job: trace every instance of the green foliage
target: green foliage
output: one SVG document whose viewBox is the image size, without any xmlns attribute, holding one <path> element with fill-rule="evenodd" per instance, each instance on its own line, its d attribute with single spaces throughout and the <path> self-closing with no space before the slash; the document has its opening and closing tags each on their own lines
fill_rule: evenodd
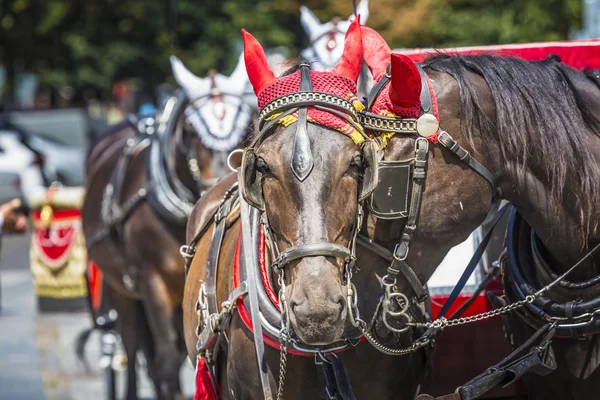
<svg viewBox="0 0 600 400">
<path fill-rule="evenodd" d="M 66 85 L 72 86 L 79 93 L 91 89 L 108 99 L 114 81 L 127 78 L 138 78 L 144 90 L 150 93 L 155 86 L 166 80 L 173 83 L 168 56 L 175 54 L 196 74 L 204 77 L 211 68 L 230 74 L 241 50 L 240 28 L 246 28 L 266 46 L 286 46 L 293 55 L 308 43 L 299 23 L 299 7 L 302 3 L 315 10 L 316 15 L 324 21 L 336 16 L 347 18 L 352 11 L 352 2 L 348 0 L 307 0 L 300 2 L 292 0 L 53 0 L 0 0 L 0 61 L 7 70 L 9 80 L 18 69 L 35 73 L 43 83 L 59 88 Z M 380 31 L 393 47 L 438 47 L 538 41 L 567 39 L 571 30 L 581 24 L 582 0 L 370 0 L 370 14 L 368 25 Z"/>
<path fill-rule="evenodd" d="M 414 39 L 406 45 L 433 46 L 459 46 L 548 41 L 569 39 L 570 29 L 580 24 L 581 14 L 581 0 L 530 0 L 524 1 L 510 0 L 429 0 L 429 9 L 434 11 L 431 19 L 424 24 L 423 29 L 417 29 Z"/>
</svg>

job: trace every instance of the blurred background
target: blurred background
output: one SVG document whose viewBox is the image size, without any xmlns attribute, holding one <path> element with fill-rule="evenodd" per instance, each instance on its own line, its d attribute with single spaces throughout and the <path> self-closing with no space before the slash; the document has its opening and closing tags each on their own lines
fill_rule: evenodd
<svg viewBox="0 0 600 400">
<path fill-rule="evenodd" d="M 212 67 L 228 75 L 233 69 L 241 49 L 239 29 L 243 27 L 253 33 L 264 45 L 285 50 L 293 56 L 309 43 L 299 21 L 299 6 L 303 4 L 312 9 L 322 22 L 337 16 L 346 17 L 352 13 L 352 0 L 312 0 L 304 2 L 283 0 L 0 0 L 0 110 L 3 114 L 2 128 L 12 127 L 13 135 L 34 153 L 34 163 L 42 167 L 45 180 L 59 180 L 68 185 L 80 185 L 83 172 L 66 174 L 71 169 L 57 164 L 55 153 L 85 146 L 88 138 L 130 112 L 137 112 L 144 103 L 156 104 L 175 87 L 168 60 L 170 55 L 178 55 L 195 75 L 204 76 Z M 378 30 L 394 48 L 441 47 L 547 41 L 598 36 L 600 0 L 371 0 L 368 25 Z M 15 145 L 8 140 L 0 140 L 1 147 Z M 18 112 L 7 118 L 7 112 Z M 68 158 L 77 158 L 73 151 Z"/>
<path fill-rule="evenodd" d="M 337 17 L 345 19 L 353 13 L 353 0 L 0 0 L 0 205 L 15 196 L 44 205 L 48 195 L 38 189 L 59 181 L 65 187 L 81 188 L 84 183 L 84 165 L 88 144 L 109 125 L 120 121 L 129 113 L 150 113 L 177 89 L 169 61 L 171 55 L 177 55 L 194 74 L 205 77 L 212 68 L 228 76 L 236 64 L 242 48 L 240 28 L 248 29 L 267 49 L 284 57 L 295 57 L 310 43 L 300 23 L 300 5 L 308 6 L 323 23 Z M 379 31 L 394 49 L 433 48 L 600 38 L 600 0 L 370 0 L 367 25 Z M 104 389 L 97 367 L 93 366 L 94 375 L 78 364 L 73 352 L 75 338 L 90 322 L 87 315 L 36 315 L 29 259 L 29 237 L 4 239 L 0 265 L 2 289 L 0 328 L 0 399 L 42 399 L 99 398 Z M 193 371 L 189 365 L 183 382 L 193 382 Z M 152 393 L 146 380 L 141 386 L 142 394 Z M 89 359 L 99 359 L 100 348 L 95 347 Z"/>
<path fill-rule="evenodd" d="M 347 18 L 352 12 L 352 0 L 311 0 L 303 2 L 285 0 L 0 0 L 0 171 L 14 172 L 0 178 L 0 194 L 18 189 L 27 197 L 28 188 L 38 184 L 59 181 L 68 186 L 82 184 L 84 150 L 91 137 L 129 113 L 151 109 L 175 87 L 169 64 L 169 55 L 177 55 L 195 75 L 205 76 L 212 67 L 228 75 L 236 63 L 241 47 L 239 29 L 243 27 L 251 32 L 266 46 L 295 57 L 309 42 L 300 24 L 299 5 L 307 5 L 322 22 L 337 16 Z M 513 43 L 599 37 L 600 0 L 371 0 L 368 25 L 378 30 L 394 48 L 437 47 Z"/>
</svg>

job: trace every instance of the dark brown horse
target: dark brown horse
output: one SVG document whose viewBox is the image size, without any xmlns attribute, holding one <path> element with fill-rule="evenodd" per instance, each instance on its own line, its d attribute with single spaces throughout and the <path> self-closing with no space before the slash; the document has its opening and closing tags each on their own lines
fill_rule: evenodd
<svg viewBox="0 0 600 400">
<path fill-rule="evenodd" d="M 185 224 L 195 202 L 212 183 L 227 172 L 227 154 L 244 140 L 251 121 L 251 108 L 242 101 L 247 80 L 243 60 L 230 77 L 214 74 L 205 79 L 194 77 L 177 58 L 172 61 L 175 76 L 183 91 L 179 95 L 171 97 L 155 117 L 138 120 L 133 117 L 113 127 L 90 148 L 87 164 L 86 198 L 83 208 L 83 224 L 89 255 L 103 271 L 109 303 L 118 311 L 117 329 L 122 339 L 128 358 L 128 380 L 127 399 L 136 399 L 136 356 L 138 349 L 144 350 L 149 372 L 159 399 L 171 399 L 180 395 L 179 372 L 185 353 L 183 344 L 181 303 L 183 298 L 184 270 L 179 250 L 185 238 Z"/>
<path fill-rule="evenodd" d="M 453 244 L 463 240 L 484 220 L 493 198 L 511 201 L 515 209 L 507 240 L 509 257 L 505 259 L 505 303 L 534 302 L 520 307 L 505 320 L 509 339 L 515 347 L 524 343 L 540 326 L 555 321 L 557 334 L 552 343 L 558 368 L 547 376 L 527 376 L 531 399 L 586 399 L 595 397 L 599 378 L 600 352 L 594 311 L 598 310 L 600 255 L 594 254 L 558 284 L 539 294 L 535 293 L 558 278 L 599 243 L 600 162 L 600 91 L 598 79 L 570 68 L 554 58 L 532 62 L 515 58 L 488 55 L 466 56 L 437 55 L 427 60 L 422 67 L 432 84 L 439 111 L 439 143 L 431 152 L 418 227 L 415 232 L 407 261 L 418 269 L 419 276 L 424 283 Z M 409 59 L 393 55 L 390 81 L 418 82 L 420 78 Z M 401 111 L 419 105 L 420 84 L 402 94 L 382 92 L 378 95 Z M 391 56 L 385 46 L 375 40 L 368 48 L 380 48 L 365 58 L 379 81 L 386 78 L 385 69 Z M 399 156 L 413 151 L 415 138 L 396 134 L 390 143 Z M 483 171 L 492 175 L 492 191 Z M 405 67 L 394 69 L 394 62 Z M 457 143 L 461 144 L 470 154 L 464 152 Z"/>
<path fill-rule="evenodd" d="M 343 59 L 331 73 L 311 72 L 306 64 L 276 79 L 268 69 L 260 45 L 247 34 L 245 38 L 246 64 L 254 67 L 249 73 L 262 110 L 261 128 L 246 151 L 242 169 L 241 206 L 228 205 L 216 217 L 225 227 L 216 270 L 212 258 L 215 248 L 210 239 L 220 236 L 210 222 L 226 191 L 237 180 L 234 174 L 215 186 L 196 206 L 188 224 L 188 241 L 194 241 L 196 251 L 186 283 L 183 307 L 186 345 L 191 359 L 195 361 L 198 355 L 216 363 L 215 373 L 222 399 L 262 399 L 268 390 L 274 398 L 285 377 L 285 398 L 316 398 L 325 390 L 319 383 L 315 358 L 319 349 L 329 361 L 332 347 L 349 347 L 336 355 L 345 364 L 356 398 L 413 399 L 427 370 L 429 344 L 425 342 L 408 348 L 423 332 L 415 329 L 394 333 L 378 317 L 384 291 L 382 279 L 390 262 L 374 252 L 356 246 L 355 237 L 359 230 L 372 237 L 379 228 L 370 216 L 364 224 L 360 223 L 362 206 L 377 182 L 375 143 L 359 134 L 363 130 L 350 118 L 344 130 L 353 140 L 341 134 L 328 124 L 326 115 L 351 115 L 354 104 L 344 108 L 334 108 L 326 101 L 314 96 L 308 115 L 313 123 L 306 125 L 302 118 L 303 103 L 294 103 L 294 98 L 302 98 L 297 91 L 325 93 L 329 101 L 348 96 L 347 80 L 356 82 L 361 64 L 359 25 L 355 21 L 348 30 Z M 275 292 L 280 291 L 279 302 L 284 315 L 268 299 L 259 305 L 268 344 L 264 351 L 266 359 L 266 391 L 258 368 L 254 334 L 249 325 L 246 301 L 231 313 L 227 299 L 245 284 L 252 285 L 251 268 L 242 254 L 248 242 L 243 237 L 241 251 L 238 244 L 244 233 L 246 201 L 263 211 L 262 224 L 269 249 L 273 250 L 272 264 L 260 282 L 262 293 L 271 280 Z M 411 297 L 409 305 L 397 298 L 413 321 L 426 320 L 426 303 L 415 301 L 412 287 L 400 279 L 395 287 Z M 210 308 L 210 292 L 215 289 L 214 304 L 224 304 L 223 313 L 205 316 L 205 307 Z M 286 364 L 281 362 L 279 345 L 273 338 L 282 340 L 290 353 Z M 369 329 L 373 345 L 360 341 L 363 329 Z M 217 344 L 209 349 L 214 337 L 203 339 L 210 330 L 217 331 Z M 344 391 L 347 386 L 337 384 L 327 388 Z M 281 334 L 276 327 L 290 328 L 290 334 Z M 269 104 L 284 104 L 283 108 L 269 110 Z M 353 249 L 357 252 L 356 268 L 352 267 Z M 366 321 L 356 322 L 357 308 Z M 390 237 L 385 244 L 394 249 Z M 203 330 L 200 339 L 196 328 Z"/>
</svg>

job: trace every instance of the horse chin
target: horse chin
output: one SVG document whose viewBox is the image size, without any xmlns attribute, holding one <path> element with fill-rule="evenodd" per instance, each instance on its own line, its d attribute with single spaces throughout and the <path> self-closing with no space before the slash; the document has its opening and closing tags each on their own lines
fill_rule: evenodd
<svg viewBox="0 0 600 400">
<path fill-rule="evenodd" d="M 296 319 L 292 312 L 290 315 L 290 322 L 295 334 L 302 343 L 313 346 L 322 346 L 329 345 L 341 339 L 343 335 L 345 326 L 344 319 L 341 319 L 337 322 L 333 324 L 321 323 L 309 320 L 304 321 Z"/>
</svg>

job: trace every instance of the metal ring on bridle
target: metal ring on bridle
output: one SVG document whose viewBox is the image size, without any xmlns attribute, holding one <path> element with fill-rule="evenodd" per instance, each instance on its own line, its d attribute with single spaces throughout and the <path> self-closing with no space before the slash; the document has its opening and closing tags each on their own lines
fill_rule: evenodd
<svg viewBox="0 0 600 400">
<path fill-rule="evenodd" d="M 404 313 L 397 316 L 403 317 L 406 319 L 406 323 L 404 327 L 402 328 L 396 328 L 390 325 L 390 324 L 387 319 L 387 315 L 388 313 L 384 311 L 382 314 L 382 319 L 385 326 L 390 330 L 394 332 L 399 333 L 406 332 L 409 328 L 410 330 L 411 326 L 407 324 L 411 322 L 411 318 L 408 314 Z"/>
<path fill-rule="evenodd" d="M 227 159 L 227 164 L 229 168 L 232 172 L 237 172 L 237 168 L 232 167 L 231 162 L 231 158 L 234 154 L 241 153 L 243 154 L 244 150 L 242 149 L 236 149 L 232 151 L 231 151 L 228 156 Z"/>
<path fill-rule="evenodd" d="M 388 298 L 384 302 L 384 308 L 385 308 L 384 312 L 390 315 L 395 317 L 406 314 L 408 310 L 410 304 L 409 300 L 406 295 L 400 292 L 391 292 L 387 294 Z M 401 301 L 396 300 L 397 304 L 402 307 L 400 311 L 391 311 L 388 306 L 394 298 L 399 298 Z M 385 302 L 389 302 L 386 304 Z"/>
</svg>

